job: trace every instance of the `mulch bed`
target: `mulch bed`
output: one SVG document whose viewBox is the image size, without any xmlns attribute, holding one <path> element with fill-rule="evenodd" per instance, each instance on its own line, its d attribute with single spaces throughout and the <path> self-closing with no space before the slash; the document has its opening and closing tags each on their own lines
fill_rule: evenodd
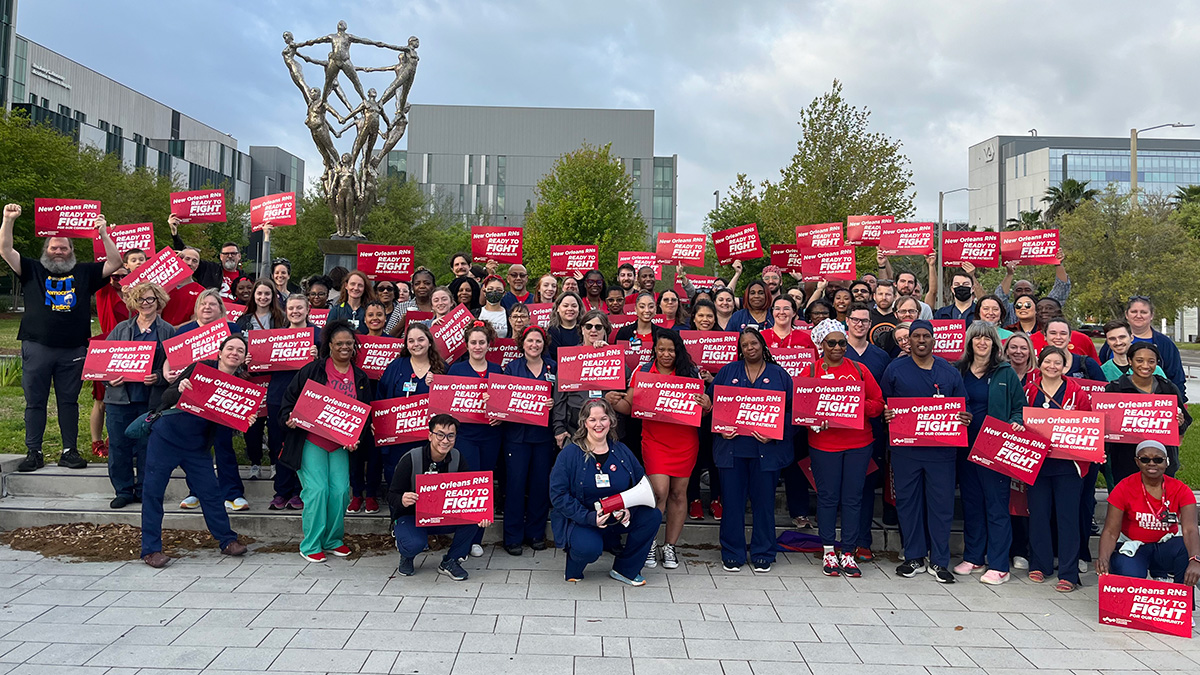
<svg viewBox="0 0 1200 675">
<path fill-rule="evenodd" d="M 16 529 L 0 533 L 0 543 L 17 550 L 34 551 L 46 557 L 66 557 L 79 561 L 100 562 L 140 560 L 141 540 L 141 528 L 125 524 L 75 523 Z M 163 531 L 164 554 L 177 558 L 181 552 L 205 549 L 218 549 L 218 544 L 207 531 L 199 531 L 167 529 Z M 238 541 L 248 545 L 255 542 L 253 538 L 241 536 Z"/>
</svg>

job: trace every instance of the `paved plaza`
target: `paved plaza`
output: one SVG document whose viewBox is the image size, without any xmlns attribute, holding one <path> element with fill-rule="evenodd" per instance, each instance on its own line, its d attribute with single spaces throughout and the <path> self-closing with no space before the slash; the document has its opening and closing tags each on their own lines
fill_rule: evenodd
<svg viewBox="0 0 1200 675">
<path fill-rule="evenodd" d="M 811 555 L 783 554 L 770 574 L 724 573 L 716 551 L 680 548 L 684 563 L 678 570 L 647 570 L 648 585 L 631 589 L 607 578 L 606 555 L 580 584 L 566 584 L 554 549 L 517 558 L 489 547 L 484 558 L 468 560 L 469 581 L 457 583 L 434 573 L 440 554 L 420 556 L 415 578 L 393 578 L 395 554 L 307 565 L 295 554 L 259 554 L 236 560 L 209 551 L 181 559 L 159 571 L 139 563 L 73 563 L 0 547 L 0 673 L 175 673 L 256 672 L 553 674 L 822 675 L 840 673 L 902 675 L 989 673 L 1193 673 L 1200 672 L 1200 642 L 1106 627 L 1096 622 L 1096 576 L 1084 575 L 1086 587 L 1068 596 L 1018 578 L 995 589 L 971 580 L 944 587 L 925 574 L 910 580 L 892 577 L 893 563 L 865 564 L 863 579 L 825 578 Z"/>
</svg>

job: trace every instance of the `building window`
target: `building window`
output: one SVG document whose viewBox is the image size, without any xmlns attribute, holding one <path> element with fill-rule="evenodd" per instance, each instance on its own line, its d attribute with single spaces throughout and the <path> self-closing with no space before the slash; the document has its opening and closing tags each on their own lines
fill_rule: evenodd
<svg viewBox="0 0 1200 675">
<path fill-rule="evenodd" d="M 433 163 L 433 153 L 427 153 L 426 155 L 425 178 L 425 182 L 432 183 Z"/>
<path fill-rule="evenodd" d="M 171 132 L 170 139 L 173 140 L 179 140 L 180 136 L 180 130 L 181 116 L 178 111 L 172 110 Z"/>
<path fill-rule="evenodd" d="M 498 185 L 503 186 L 506 184 L 506 156 L 500 155 L 502 156 L 497 156 L 497 179 Z"/>
<path fill-rule="evenodd" d="M 490 168 L 489 159 L 487 155 L 482 155 L 481 158 L 483 164 L 484 172 L 484 179 L 483 184 L 490 184 Z"/>
<path fill-rule="evenodd" d="M 468 154 L 467 159 L 467 184 L 474 184 L 474 165 L 475 167 L 474 157 Z"/>
<path fill-rule="evenodd" d="M 70 117 L 72 113 L 71 109 L 67 106 L 59 103 L 58 108 L 58 113 L 67 117 Z"/>
<path fill-rule="evenodd" d="M 146 166 L 147 154 L 147 146 L 139 143 L 135 147 L 135 167 L 140 168 Z"/>
<path fill-rule="evenodd" d="M 98 121 L 98 128 L 107 133 L 110 131 L 110 127 L 109 123 L 103 120 Z"/>
<path fill-rule="evenodd" d="M 44 97 L 40 99 L 40 107 L 44 108 L 49 109 L 50 103 L 48 99 Z"/>
<path fill-rule="evenodd" d="M 123 138 L 123 130 L 121 127 L 113 125 L 112 129 L 112 133 L 117 136 Z"/>
<path fill-rule="evenodd" d="M 466 185 L 458 185 L 458 207 L 457 211 L 460 215 L 466 213 L 465 198 L 466 200 Z"/>
<path fill-rule="evenodd" d="M 506 213 L 505 207 L 506 189 L 506 185 L 500 184 L 497 188 L 497 213 L 502 215 Z"/>
<path fill-rule="evenodd" d="M 168 140 L 168 154 L 175 157 L 182 158 L 184 157 L 185 145 L 185 141 L 181 140 L 173 140 Z"/>
<path fill-rule="evenodd" d="M 641 160 L 636 158 L 632 160 L 632 174 L 633 188 L 637 189 L 641 187 L 641 175 L 642 171 L 641 166 Z"/>
<path fill-rule="evenodd" d="M 27 44 L 25 39 L 18 37 L 15 44 L 13 68 L 12 73 L 13 84 L 12 99 L 16 103 L 24 100 L 26 96 Z"/>
<path fill-rule="evenodd" d="M 87 124 L 87 118 L 86 114 L 82 112 L 77 110 L 74 114 L 75 120 L 82 124 Z"/>
</svg>

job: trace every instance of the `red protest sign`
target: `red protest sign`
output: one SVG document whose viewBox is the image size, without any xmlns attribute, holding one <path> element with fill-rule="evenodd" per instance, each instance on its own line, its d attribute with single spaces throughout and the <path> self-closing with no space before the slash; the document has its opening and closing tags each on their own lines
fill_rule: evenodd
<svg viewBox="0 0 1200 675">
<path fill-rule="evenodd" d="M 197 364 L 188 379 L 190 386 L 181 393 L 177 407 L 207 420 L 244 432 L 250 427 L 249 418 L 257 413 L 266 395 L 266 388 L 220 371 L 204 364 Z"/>
<path fill-rule="evenodd" d="M 414 247 L 360 244 L 357 247 L 357 260 L 358 268 L 372 280 L 410 281 L 413 273 Z"/>
<path fill-rule="evenodd" d="M 375 401 L 371 403 L 371 424 L 374 441 L 377 447 L 423 441 L 428 438 L 429 402 L 429 394 L 415 395 Z"/>
<path fill-rule="evenodd" d="M 1026 431 L 1014 431 L 1011 424 L 989 416 L 985 420 L 968 455 L 968 460 L 982 466 L 1027 484 L 1033 484 L 1049 452 L 1049 445 L 1043 438 Z"/>
<path fill-rule="evenodd" d="M 803 257 L 799 247 L 786 245 L 770 245 L 770 264 L 781 268 L 785 272 L 802 272 Z"/>
<path fill-rule="evenodd" d="M 485 410 L 488 420 L 499 420 L 505 422 L 544 426 L 548 426 L 551 403 L 551 383 L 533 379 L 500 374 L 491 374 L 487 380 L 488 401 Z"/>
<path fill-rule="evenodd" d="M 846 245 L 853 245 L 876 246 L 879 244 L 883 226 L 895 222 L 895 216 L 858 215 L 848 217 L 846 228 Z"/>
<path fill-rule="evenodd" d="M 558 360 L 558 390 L 564 392 L 587 390 L 619 390 L 625 388 L 625 348 L 618 344 L 596 348 L 584 346 L 574 347 L 560 347 L 557 352 Z"/>
<path fill-rule="evenodd" d="M 236 323 L 240 317 L 244 315 L 247 310 L 247 306 L 227 301 L 224 302 L 226 309 L 226 318 L 228 322 Z"/>
<path fill-rule="evenodd" d="M 581 274 L 598 268 L 598 247 L 593 245 L 575 246 L 551 245 L 551 275 L 561 277 L 572 276 L 577 272 Z"/>
<path fill-rule="evenodd" d="M 429 414 L 451 414 L 461 423 L 488 424 L 485 408 L 484 396 L 487 392 L 487 380 L 482 378 L 436 375 L 429 387 Z"/>
<path fill-rule="evenodd" d="M 121 377 L 127 382 L 143 382 L 152 371 L 155 351 L 157 346 L 156 342 L 92 340 L 89 345 L 83 368 L 82 380 L 87 381 L 103 381 L 110 382 Z"/>
<path fill-rule="evenodd" d="M 486 263 L 489 259 L 500 263 L 516 264 L 522 262 L 523 228 L 517 227 L 495 226 L 471 226 L 471 248 L 473 262 Z"/>
<path fill-rule="evenodd" d="M 1156 440 L 1167 446 L 1179 445 L 1179 429 L 1176 419 L 1179 402 L 1175 396 L 1098 392 L 1091 394 L 1091 411 L 1103 414 L 1105 418 L 1105 440 L 1117 443 L 1137 444 L 1144 440 Z"/>
<path fill-rule="evenodd" d="M 127 288 L 142 283 L 155 283 L 169 291 L 191 278 L 193 272 L 171 248 L 165 247 L 136 270 L 122 278 L 120 282 L 122 286 Z"/>
<path fill-rule="evenodd" d="M 611 329 L 609 337 L 610 342 L 616 342 L 616 335 L 622 327 L 637 323 L 637 315 L 633 314 L 622 314 L 620 315 L 610 315 L 609 318 Z"/>
<path fill-rule="evenodd" d="M 801 249 L 801 271 L 803 281 L 838 280 L 853 280 L 857 278 L 855 247 L 843 248 L 807 249 Z"/>
<path fill-rule="evenodd" d="M 261 231 L 265 222 L 270 222 L 273 227 L 296 225 L 296 196 L 294 192 L 272 194 L 250 200 L 250 218 L 252 231 Z"/>
<path fill-rule="evenodd" d="M 1021 517 L 1029 517 L 1027 488 L 1028 490 L 1028 485 L 1016 480 L 1010 480 L 1009 506 L 1010 515 Z"/>
<path fill-rule="evenodd" d="M 653 359 L 653 343 L 649 340 L 635 340 L 615 342 L 625 349 L 626 359 L 626 368 L 630 370 L 636 370 Z"/>
<path fill-rule="evenodd" d="M 879 249 L 886 255 L 926 255 L 934 251 L 934 223 L 883 223 L 880 240 Z"/>
<path fill-rule="evenodd" d="M 1095 412 L 1025 407 L 1023 411 L 1023 425 L 1032 432 L 1049 441 L 1051 458 L 1090 462 L 1104 462 L 1104 415 Z"/>
<path fill-rule="evenodd" d="M 511 338 L 497 338 L 492 343 L 487 352 L 485 357 L 487 361 L 497 364 L 502 368 L 514 359 L 522 357 L 521 351 L 515 340 Z M 559 352 L 561 357 L 562 351 Z"/>
<path fill-rule="evenodd" d="M 263 373 L 296 370 L 313 361 L 314 329 L 310 328 L 284 329 L 254 330 L 248 333 L 248 348 L 249 372 L 254 373 Z"/>
<path fill-rule="evenodd" d="M 937 356 L 952 362 L 961 358 L 965 350 L 965 322 L 961 320 L 936 320 L 931 320 L 934 330 L 934 343 L 933 354 Z"/>
<path fill-rule="evenodd" d="M 738 435 L 749 436 L 756 432 L 765 437 L 776 440 L 782 440 L 784 431 L 786 394 L 783 392 L 751 389 L 734 386 L 714 385 L 711 427 L 714 434 L 733 432 Z"/>
<path fill-rule="evenodd" d="M 294 406 L 291 417 L 297 426 L 338 446 L 350 446 L 357 442 L 371 415 L 371 406 L 338 392 L 329 387 L 308 379 Z"/>
<path fill-rule="evenodd" d="M 34 234 L 38 237 L 92 238 L 96 231 L 95 221 L 101 213 L 101 202 L 94 200 L 64 199 L 48 199 L 36 198 L 34 213 Z"/>
<path fill-rule="evenodd" d="M 1100 624 L 1123 627 L 1152 632 L 1191 638 L 1193 631 L 1192 625 L 1194 588 L 1184 585 L 1122 576 L 1114 574 L 1107 574 L 1099 576 L 1098 619 Z"/>
<path fill-rule="evenodd" d="M 666 233 L 662 232 L 657 233 L 655 253 L 660 262 L 669 264 L 699 267 L 704 267 L 706 243 L 706 236 L 701 234 Z"/>
<path fill-rule="evenodd" d="M 435 344 L 446 363 L 450 363 L 462 356 L 466 350 L 466 343 L 464 337 L 465 330 L 476 320 L 467 307 L 460 303 L 432 327 Z"/>
<path fill-rule="evenodd" d="M 417 526 L 422 527 L 476 524 L 485 520 L 493 520 L 493 506 L 492 471 L 478 472 L 461 472 L 442 474 L 419 474 L 415 477 L 418 497 L 415 508 Z"/>
<path fill-rule="evenodd" d="M 651 267 L 654 271 L 654 279 L 661 280 L 661 274 L 662 264 L 658 259 L 656 254 L 652 252 L 640 252 L 622 251 L 618 253 L 618 266 L 628 263 L 635 268 L 635 273 L 643 267 Z"/>
<path fill-rule="evenodd" d="M 695 400 L 695 396 L 704 392 L 704 386 L 702 380 L 654 373 L 638 372 L 634 374 L 635 385 L 632 403 L 632 416 L 638 419 L 655 421 L 694 427 L 699 427 L 701 421 L 702 409 Z"/>
<path fill-rule="evenodd" d="M 691 330 L 680 330 L 679 334 L 696 367 L 715 373 L 723 366 L 737 360 L 737 347 L 740 334 L 735 332 L 714 330 L 707 331 Z"/>
<path fill-rule="evenodd" d="M 792 418 L 793 424 L 807 426 L 818 426 L 823 422 L 828 422 L 830 428 L 863 429 L 865 424 L 865 390 L 862 381 L 813 378 L 809 377 L 793 377 L 793 395 Z"/>
<path fill-rule="evenodd" d="M 316 309 L 314 308 L 309 310 L 309 315 L 308 319 L 311 324 L 318 329 L 323 328 L 327 322 L 330 309 Z M 413 314 L 413 312 L 409 312 L 408 315 Z"/>
<path fill-rule="evenodd" d="M 942 236 L 942 267 L 960 266 L 968 262 L 977 267 L 995 268 L 999 266 L 1000 235 L 996 232 L 943 231 Z"/>
<path fill-rule="evenodd" d="M 795 226 L 796 241 L 797 247 L 803 252 L 815 249 L 843 248 L 843 228 L 842 223 L 827 223 L 825 224 L 803 225 Z"/>
<path fill-rule="evenodd" d="M 181 371 L 192 363 L 216 357 L 219 352 L 221 343 L 231 335 L 227 321 L 218 320 L 203 327 L 163 341 L 167 364 L 172 371 Z"/>
<path fill-rule="evenodd" d="M 156 250 L 153 223 L 138 223 L 126 225 L 111 226 L 107 229 L 122 257 L 129 250 L 138 249 L 146 253 L 148 258 Z M 95 262 L 104 262 L 108 259 L 98 230 L 93 230 L 93 254 Z"/>
<path fill-rule="evenodd" d="M 749 224 L 712 233 L 712 238 L 719 265 L 729 265 L 735 260 L 748 260 L 762 258 L 763 251 L 756 223 Z"/>
<path fill-rule="evenodd" d="M 551 315 L 553 311 L 553 303 L 536 303 L 525 305 L 529 309 L 531 325 L 536 325 L 544 328 L 548 328 Z"/>
<path fill-rule="evenodd" d="M 817 359 L 817 352 L 815 348 L 805 347 L 774 347 L 769 350 L 776 363 L 785 369 L 792 378 L 802 377 L 804 371 Z"/>
<path fill-rule="evenodd" d="M 179 217 L 181 223 L 218 223 L 226 221 L 225 194 L 221 189 L 205 190 L 171 193 L 170 198 L 170 213 Z"/>
<path fill-rule="evenodd" d="M 1058 265 L 1057 254 L 1059 246 L 1059 230 L 1030 230 L 1024 231 L 1004 232 L 1000 234 L 1001 238 L 1001 256 L 1003 262 L 1017 261 L 1019 265 Z"/>
<path fill-rule="evenodd" d="M 888 400 L 888 406 L 895 414 L 888 426 L 891 446 L 902 446 L 966 447 L 968 443 L 967 425 L 961 423 L 958 416 L 965 411 L 965 399 L 960 397 L 919 397 L 913 398 L 895 397 Z"/>
<path fill-rule="evenodd" d="M 379 336 L 357 335 L 358 345 L 356 360 L 356 365 L 366 373 L 369 379 L 379 380 L 386 369 L 395 359 L 399 358 L 405 343 L 402 338 Z"/>
<path fill-rule="evenodd" d="M 1081 378 L 1072 378 L 1073 382 L 1080 385 L 1081 389 L 1089 394 L 1104 392 L 1109 382 L 1092 380 Z M 1031 373 L 1037 373 L 1040 371 L 1032 370 Z"/>
</svg>

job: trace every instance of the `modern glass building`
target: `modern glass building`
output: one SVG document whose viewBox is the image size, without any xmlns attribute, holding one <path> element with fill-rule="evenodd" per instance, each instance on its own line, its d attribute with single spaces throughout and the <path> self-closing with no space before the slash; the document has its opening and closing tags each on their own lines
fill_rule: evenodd
<svg viewBox="0 0 1200 675">
<path fill-rule="evenodd" d="M 1130 188 L 1130 138 L 1011 136 L 995 136 L 969 148 L 969 187 L 979 189 L 969 193 L 969 225 L 997 229 L 1011 218 L 1018 218 L 1020 212 L 1045 209 L 1042 199 L 1048 188 L 1057 186 L 1066 178 L 1089 182 L 1089 188 L 1104 189 L 1112 183 L 1119 193 L 1128 193 Z M 1179 186 L 1200 184 L 1200 139 L 1138 137 L 1138 189 L 1147 194 L 1173 194 Z"/>
<path fill-rule="evenodd" d="M 536 206 L 535 186 L 561 156 L 580 148 L 585 142 L 594 145 L 611 144 L 611 153 L 620 157 L 633 182 L 633 199 L 645 219 L 651 242 L 657 233 L 675 231 L 677 204 L 677 156 L 655 156 L 653 147 L 654 115 L 653 110 L 621 110 L 423 105 L 413 104 L 408 116 L 407 151 L 392 151 L 387 159 L 387 173 L 416 181 L 425 193 L 433 196 L 464 219 L 485 215 L 497 225 L 523 225 L 526 213 Z"/>
</svg>

